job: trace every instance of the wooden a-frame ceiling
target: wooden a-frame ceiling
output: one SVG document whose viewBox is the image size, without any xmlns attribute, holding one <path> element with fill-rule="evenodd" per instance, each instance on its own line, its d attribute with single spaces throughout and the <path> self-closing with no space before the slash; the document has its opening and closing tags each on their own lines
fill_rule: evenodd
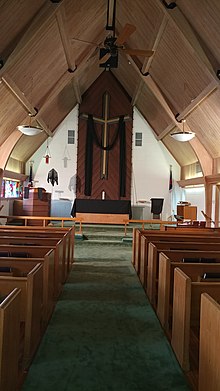
<svg viewBox="0 0 220 391">
<path fill-rule="evenodd" d="M 219 86 L 220 64 L 220 47 L 219 43 L 220 29 L 220 0 L 192 0 L 188 1 L 176 0 L 172 2 L 168 0 L 116 0 L 116 33 L 119 34 L 125 24 L 130 23 L 136 27 L 136 31 L 131 35 L 126 43 L 127 48 L 150 49 L 155 53 L 149 58 L 132 56 L 124 53 L 119 54 L 118 68 L 110 70 L 130 95 L 132 103 L 141 113 L 151 126 L 156 138 L 163 143 L 182 167 L 200 161 L 204 176 L 220 172 L 220 94 Z M 56 128 L 77 103 L 81 102 L 82 96 L 104 69 L 99 67 L 99 47 L 109 33 L 106 29 L 107 0 L 36 0 L 0 0 L 0 16 L 1 24 L 0 47 L 0 168 L 5 168 L 9 157 L 25 163 L 30 157 L 48 137 L 53 135 Z M 22 135 L 17 129 L 17 125 L 29 122 L 29 113 L 35 115 L 34 120 L 45 129 L 40 135 L 32 137 Z M 182 127 L 181 118 L 186 118 L 186 128 L 194 131 L 197 135 L 192 141 L 184 143 L 177 142 L 170 137 L 170 133 Z"/>
</svg>

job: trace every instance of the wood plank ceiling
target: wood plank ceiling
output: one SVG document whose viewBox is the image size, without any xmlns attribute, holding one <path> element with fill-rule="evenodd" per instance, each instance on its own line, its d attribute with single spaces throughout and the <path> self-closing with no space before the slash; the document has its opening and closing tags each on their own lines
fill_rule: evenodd
<svg viewBox="0 0 220 391">
<path fill-rule="evenodd" d="M 218 173 L 220 169 L 220 93 L 219 89 L 220 59 L 219 37 L 220 33 L 220 0 L 197 1 L 139 0 L 116 0 L 116 34 L 120 34 L 125 24 L 130 23 L 136 27 L 136 31 L 131 35 L 126 43 L 127 48 L 149 49 L 155 51 L 151 58 L 131 56 L 120 51 L 118 68 L 111 70 L 130 96 L 132 104 L 136 106 L 151 126 L 156 138 L 165 145 L 180 165 L 184 167 L 199 161 L 205 175 Z M 99 50 L 110 31 L 106 31 L 107 0 L 40 0 L 36 1 L 28 0 L 0 0 L 0 18 L 1 24 L 0 47 L 0 96 L 0 168 L 6 168 L 9 157 L 20 162 L 26 162 L 48 136 L 53 136 L 55 130 L 68 113 L 80 102 L 84 93 L 104 70 L 99 67 Z M 196 132 L 196 138 L 190 142 L 182 143 L 173 140 L 169 133 L 183 126 L 180 120 L 186 117 L 186 127 Z M 17 125 L 29 122 L 29 113 L 35 116 L 33 120 L 43 127 L 44 132 L 37 136 L 31 137 L 22 135 L 17 129 Z"/>
</svg>

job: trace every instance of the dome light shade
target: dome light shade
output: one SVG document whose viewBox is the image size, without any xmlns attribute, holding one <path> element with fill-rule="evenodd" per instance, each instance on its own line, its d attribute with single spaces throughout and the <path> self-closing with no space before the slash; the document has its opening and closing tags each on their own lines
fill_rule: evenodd
<svg viewBox="0 0 220 391">
<path fill-rule="evenodd" d="M 42 132 L 44 130 L 41 127 L 28 125 L 21 125 L 17 126 L 17 129 L 25 135 L 32 136 L 36 135 Z"/>
<path fill-rule="evenodd" d="M 189 141 L 193 138 L 195 137 L 195 133 L 193 132 L 188 131 L 184 132 L 179 131 L 179 132 L 172 133 L 171 136 L 173 138 L 177 141 L 184 142 Z"/>
<path fill-rule="evenodd" d="M 173 138 L 177 141 L 184 142 L 190 141 L 191 139 L 195 137 L 195 133 L 191 131 L 185 131 L 185 124 L 186 120 L 184 118 L 181 122 L 183 123 L 183 129 L 182 131 L 178 131 L 170 134 L 172 138 Z"/>
</svg>

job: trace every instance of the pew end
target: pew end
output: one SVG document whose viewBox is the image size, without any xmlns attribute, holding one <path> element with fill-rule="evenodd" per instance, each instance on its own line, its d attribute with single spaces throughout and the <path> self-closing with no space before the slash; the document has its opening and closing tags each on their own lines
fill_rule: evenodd
<svg viewBox="0 0 220 391">
<path fill-rule="evenodd" d="M 204 292 L 201 296 L 201 304 L 200 327 L 200 337 L 199 360 L 199 391 L 217 391 L 219 387 L 220 381 L 220 359 L 219 355 L 220 347 L 220 306 L 211 296 Z"/>
</svg>

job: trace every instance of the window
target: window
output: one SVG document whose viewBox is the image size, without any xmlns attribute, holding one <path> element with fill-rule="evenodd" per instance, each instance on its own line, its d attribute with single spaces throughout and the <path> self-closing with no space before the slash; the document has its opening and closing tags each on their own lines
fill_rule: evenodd
<svg viewBox="0 0 220 391">
<path fill-rule="evenodd" d="M 3 179 L 2 184 L 1 197 L 4 198 L 18 198 L 22 196 L 22 192 L 23 190 L 20 181 L 5 179 Z"/>
<path fill-rule="evenodd" d="M 196 174 L 203 172 L 202 171 L 201 166 L 199 162 L 196 162 Z"/>
<path fill-rule="evenodd" d="M 140 132 L 136 132 L 135 135 L 135 146 L 142 146 L 142 133 Z"/>
<path fill-rule="evenodd" d="M 75 144 L 75 130 L 68 130 L 68 144 Z"/>
</svg>

